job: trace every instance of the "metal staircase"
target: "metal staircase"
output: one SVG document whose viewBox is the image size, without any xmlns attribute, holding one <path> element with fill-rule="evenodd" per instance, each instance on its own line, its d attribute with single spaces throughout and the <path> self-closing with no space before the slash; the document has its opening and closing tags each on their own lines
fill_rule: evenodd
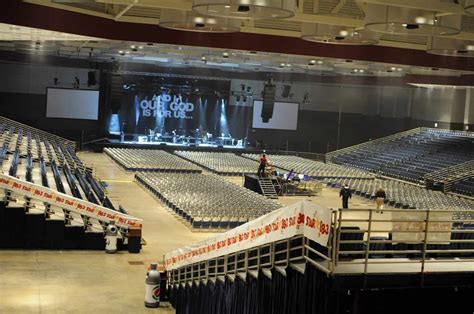
<svg viewBox="0 0 474 314">
<path fill-rule="evenodd" d="M 274 186 L 271 179 L 267 177 L 259 177 L 258 180 L 259 185 L 263 195 L 267 197 L 268 198 L 274 199 L 278 199 L 278 197 Z"/>
</svg>

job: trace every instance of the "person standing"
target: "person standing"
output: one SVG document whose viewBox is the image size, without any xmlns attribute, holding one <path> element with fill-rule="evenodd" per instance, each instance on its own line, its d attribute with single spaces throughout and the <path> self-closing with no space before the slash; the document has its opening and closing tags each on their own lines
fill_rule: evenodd
<svg viewBox="0 0 474 314">
<path fill-rule="evenodd" d="M 266 156 L 266 154 L 262 154 L 259 161 L 259 165 L 257 173 L 257 176 L 263 176 L 264 171 L 265 173 L 265 168 L 268 162 L 268 160 Z"/>
<path fill-rule="evenodd" d="M 384 209 L 384 204 L 386 196 L 386 194 L 383 188 L 381 187 L 379 187 L 375 194 L 375 200 L 377 208 L 377 212 L 383 213 L 383 211 L 380 211 Z"/>
<path fill-rule="evenodd" d="M 348 202 L 349 200 L 352 196 L 352 194 L 350 190 L 348 185 L 345 185 L 340 191 L 340 196 L 342 199 L 342 207 L 345 209 L 349 208 L 348 207 Z"/>
</svg>

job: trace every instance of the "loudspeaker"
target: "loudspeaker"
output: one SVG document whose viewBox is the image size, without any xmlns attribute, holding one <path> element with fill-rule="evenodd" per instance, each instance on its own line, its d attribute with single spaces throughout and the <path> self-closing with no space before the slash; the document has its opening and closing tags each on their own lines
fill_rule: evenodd
<svg viewBox="0 0 474 314">
<path fill-rule="evenodd" d="M 88 74 L 88 82 L 87 82 L 89 87 L 92 86 L 96 85 L 97 84 L 96 77 L 96 72 L 94 71 L 89 71 Z"/>
<path fill-rule="evenodd" d="M 271 83 L 266 83 L 264 87 L 263 96 L 263 101 L 261 117 L 264 123 L 268 123 L 269 119 L 272 118 L 273 114 L 275 98 L 276 89 L 276 85 Z"/>
<path fill-rule="evenodd" d="M 283 88 L 282 93 L 282 97 L 284 98 L 288 98 L 290 96 L 291 86 L 289 85 L 284 85 Z"/>
</svg>

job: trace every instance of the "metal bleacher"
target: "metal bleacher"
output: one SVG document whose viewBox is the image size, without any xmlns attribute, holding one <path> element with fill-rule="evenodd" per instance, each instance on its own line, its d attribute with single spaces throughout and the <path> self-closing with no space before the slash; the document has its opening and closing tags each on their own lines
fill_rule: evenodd
<svg viewBox="0 0 474 314">
<path fill-rule="evenodd" d="M 337 164 L 357 168 L 382 175 L 420 184 L 424 184 L 431 174 L 446 168 L 453 167 L 474 160 L 474 133 L 468 132 L 421 128 L 389 137 L 340 150 L 328 154 L 328 161 Z"/>
<path fill-rule="evenodd" d="M 25 188 L 24 205 L 22 205 L 23 200 L 11 196 L 11 192 L 7 189 L 1 191 L 5 196 L 0 202 L 1 207 L 8 207 L 21 205 L 25 206 L 22 214 L 32 215 L 40 218 L 30 218 L 39 224 L 55 225 L 57 230 L 66 226 L 79 229 L 86 233 L 85 237 L 93 238 L 98 248 L 103 246 L 103 233 L 109 220 L 125 213 L 116 209 L 107 197 L 92 174 L 86 171 L 86 167 L 76 155 L 74 142 L 69 141 L 10 120 L 0 117 L 0 170 L 4 181 L 18 181 L 17 185 L 29 184 L 34 187 Z M 32 188 L 39 189 L 45 188 L 48 194 L 57 193 L 59 199 L 70 197 L 70 203 L 82 202 L 89 207 L 90 212 L 94 212 L 94 208 L 105 208 L 100 211 L 105 215 L 99 219 L 85 213 L 77 214 L 74 209 L 60 209 L 52 210 L 52 204 L 46 205 L 45 201 L 37 202 L 40 206 L 30 203 L 35 199 L 35 195 L 27 195 Z M 63 248 L 62 244 L 49 246 L 39 241 L 32 248 L 52 247 L 57 248 Z M 12 209 L 6 208 L 8 212 L 15 212 L 16 207 Z M 38 238 L 44 234 L 37 234 Z M 127 231 L 124 228 L 124 236 Z"/>
</svg>

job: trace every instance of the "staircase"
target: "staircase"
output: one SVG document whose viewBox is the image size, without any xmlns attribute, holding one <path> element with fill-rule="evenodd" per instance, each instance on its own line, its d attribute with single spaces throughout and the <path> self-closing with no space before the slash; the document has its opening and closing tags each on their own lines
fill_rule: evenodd
<svg viewBox="0 0 474 314">
<path fill-rule="evenodd" d="M 260 177 L 259 176 L 258 181 L 262 194 L 268 198 L 274 199 L 278 199 L 278 197 L 274 186 L 271 179 L 267 177 Z"/>
</svg>

